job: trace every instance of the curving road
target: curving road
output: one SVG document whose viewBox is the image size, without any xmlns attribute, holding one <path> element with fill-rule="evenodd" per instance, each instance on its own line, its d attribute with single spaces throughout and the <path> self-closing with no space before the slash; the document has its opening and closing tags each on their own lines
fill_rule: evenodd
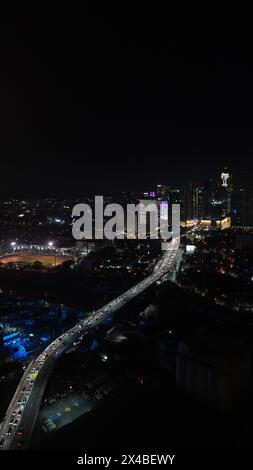
<svg viewBox="0 0 253 470">
<path fill-rule="evenodd" d="M 163 276 L 170 272 L 172 280 L 180 262 L 182 254 L 179 248 L 177 238 L 170 243 L 170 249 L 166 251 L 161 259 L 156 265 L 152 274 L 107 304 L 102 308 L 96 311 L 52 342 L 37 358 L 30 363 L 22 377 L 15 393 L 5 415 L 0 428 L 0 444 L 2 450 L 15 449 L 24 449 L 28 447 L 33 430 L 39 411 L 43 395 L 48 379 L 58 357 L 72 344 L 74 340 L 86 333 L 89 329 L 93 328 L 110 316 L 135 297 L 154 283 Z"/>
</svg>

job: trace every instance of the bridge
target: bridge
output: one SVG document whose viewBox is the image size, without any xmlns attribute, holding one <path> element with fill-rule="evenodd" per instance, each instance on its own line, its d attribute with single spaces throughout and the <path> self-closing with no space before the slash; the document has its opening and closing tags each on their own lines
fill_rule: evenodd
<svg viewBox="0 0 253 470">
<path fill-rule="evenodd" d="M 152 285 L 166 274 L 173 280 L 175 279 L 175 274 L 181 261 L 182 251 L 179 247 L 177 239 L 172 239 L 169 250 L 165 251 L 162 257 L 156 265 L 152 274 L 110 302 L 100 309 L 96 311 L 67 331 L 47 346 L 39 356 L 28 365 L 21 379 L 4 417 L 0 427 L 0 438 L 2 450 L 17 449 L 24 449 L 28 447 L 38 414 L 45 389 L 48 379 L 58 358 L 77 338 L 85 334 L 91 329 L 97 326 L 107 318 L 113 314 L 142 292 Z"/>
</svg>

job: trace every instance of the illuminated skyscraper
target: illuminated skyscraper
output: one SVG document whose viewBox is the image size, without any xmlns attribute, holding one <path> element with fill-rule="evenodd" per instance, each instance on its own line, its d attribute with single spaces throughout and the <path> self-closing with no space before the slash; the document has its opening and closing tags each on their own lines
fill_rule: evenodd
<svg viewBox="0 0 253 470">
<path fill-rule="evenodd" d="M 203 218 L 204 208 L 204 187 L 193 183 L 189 183 L 187 189 L 187 218 L 188 220 L 197 219 L 199 220 Z"/>
<path fill-rule="evenodd" d="M 232 210 L 231 202 L 232 204 L 233 185 L 232 174 L 228 167 L 224 167 L 224 168 L 221 173 L 219 182 L 219 186 L 220 198 L 221 199 L 223 203 L 222 208 L 222 217 L 226 217 L 227 215 L 231 215 L 231 208 Z"/>
</svg>

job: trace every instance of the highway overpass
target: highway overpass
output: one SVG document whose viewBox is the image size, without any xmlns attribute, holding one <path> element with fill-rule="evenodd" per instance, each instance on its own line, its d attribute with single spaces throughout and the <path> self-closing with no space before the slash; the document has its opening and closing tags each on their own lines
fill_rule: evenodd
<svg viewBox="0 0 253 470">
<path fill-rule="evenodd" d="M 29 364 L 22 377 L 1 424 L 0 431 L 1 450 L 16 449 L 24 449 L 28 447 L 34 427 L 39 411 L 44 392 L 48 379 L 58 357 L 79 337 L 84 334 L 90 329 L 98 325 L 138 295 L 149 287 L 166 274 L 170 273 L 171 279 L 174 280 L 175 274 L 179 266 L 182 254 L 181 250 L 178 246 L 178 242 L 174 239 L 170 244 L 170 249 L 164 252 L 163 256 L 156 265 L 152 274 L 110 302 L 100 309 L 94 312 L 59 337 L 47 346 L 43 352 L 34 360 Z"/>
</svg>

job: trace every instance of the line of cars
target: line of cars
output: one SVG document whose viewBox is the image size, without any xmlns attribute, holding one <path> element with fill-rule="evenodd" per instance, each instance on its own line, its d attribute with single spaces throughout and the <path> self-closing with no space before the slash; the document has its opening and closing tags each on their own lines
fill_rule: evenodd
<svg viewBox="0 0 253 470">
<path fill-rule="evenodd" d="M 6 433 L 6 437 L 2 434 L 0 437 L 0 447 L 3 447 L 7 436 L 11 436 L 20 422 L 24 408 L 30 396 L 33 387 L 34 381 L 46 360 L 53 354 L 60 344 L 65 344 L 64 340 L 72 339 L 73 335 L 81 332 L 81 330 L 88 326 L 95 325 L 99 321 L 100 321 L 109 314 L 113 312 L 114 308 L 119 306 L 122 301 L 127 300 L 154 282 L 156 278 L 160 278 L 161 272 L 169 270 L 168 261 L 170 265 L 174 260 L 177 249 L 175 249 L 166 254 L 159 262 L 159 269 L 150 276 L 131 288 L 127 291 L 98 311 L 94 311 L 91 315 L 58 338 L 45 349 L 38 357 L 35 361 L 36 366 L 34 366 L 26 379 L 27 384 L 22 388 L 20 396 L 12 413 L 9 423 L 9 427 Z M 19 435 L 20 431 L 22 436 L 22 430 L 17 429 L 17 435 Z"/>
<path fill-rule="evenodd" d="M 0 448 L 4 447 L 6 440 L 16 432 L 17 428 L 20 423 L 22 417 L 22 413 L 26 405 L 32 391 L 35 379 L 37 378 L 37 376 L 48 357 L 52 355 L 56 350 L 58 345 L 62 343 L 64 338 L 68 338 L 75 334 L 75 331 L 69 331 L 60 337 L 52 343 L 39 355 L 35 361 L 35 365 L 33 366 L 30 372 L 25 379 L 25 383 L 22 388 L 18 396 L 14 409 L 11 414 L 7 422 L 7 430 L 0 435 Z M 17 436 L 21 436 L 23 431 L 18 429 Z M 20 442 L 18 442 L 19 447 Z"/>
<path fill-rule="evenodd" d="M 38 374 L 40 367 L 37 365 L 32 368 L 30 373 L 26 376 L 25 382 L 18 396 L 14 409 L 9 417 L 8 428 L 6 431 L 1 434 L 0 439 L 0 449 L 4 446 L 6 439 L 14 433 L 19 425 L 22 417 L 22 413 L 26 404 L 28 400 L 34 384 L 34 382 Z M 23 431 L 19 429 L 16 435 L 21 436 Z"/>
</svg>

